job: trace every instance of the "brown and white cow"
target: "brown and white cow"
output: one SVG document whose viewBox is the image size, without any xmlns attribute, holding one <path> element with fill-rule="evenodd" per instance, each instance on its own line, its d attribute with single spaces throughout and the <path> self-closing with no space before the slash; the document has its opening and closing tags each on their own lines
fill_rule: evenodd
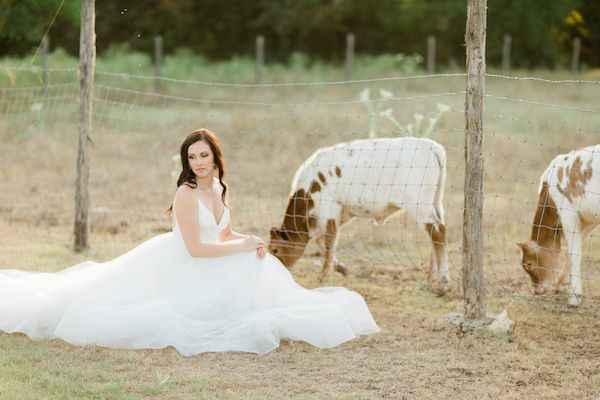
<svg viewBox="0 0 600 400">
<path fill-rule="evenodd" d="M 441 295 L 447 291 L 450 280 L 447 261 L 446 230 L 442 203 L 446 174 L 446 157 L 444 148 L 434 140 L 419 138 L 404 137 L 358 140 L 319 149 L 300 166 L 294 177 L 284 218 L 280 227 L 271 228 L 269 250 L 289 268 L 302 256 L 308 242 L 314 237 L 325 254 L 321 277 L 321 281 L 332 267 L 345 275 L 345 268 L 336 260 L 335 251 L 340 227 L 355 217 L 371 218 L 380 223 L 399 211 L 410 212 L 431 238 L 433 250 L 429 276 L 431 280 L 437 278 L 437 292 Z"/>
<path fill-rule="evenodd" d="M 562 284 L 570 283 L 569 305 L 576 306 L 580 304 L 582 295 L 581 265 L 582 253 L 582 242 L 600 222 L 600 145 L 588 147 L 555 157 L 541 177 L 539 191 L 539 199 L 533 223 L 532 232 L 529 241 L 517 244 L 522 250 L 522 266 L 530 277 L 536 294 L 543 294 L 553 290 L 558 291 Z M 559 256 L 563 242 L 566 242 L 569 263 L 559 268 Z"/>
</svg>

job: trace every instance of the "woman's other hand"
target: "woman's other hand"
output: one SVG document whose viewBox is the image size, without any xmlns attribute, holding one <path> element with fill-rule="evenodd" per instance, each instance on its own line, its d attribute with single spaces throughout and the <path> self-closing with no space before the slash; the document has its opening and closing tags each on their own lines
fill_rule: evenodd
<svg viewBox="0 0 600 400">
<path fill-rule="evenodd" d="M 265 258 L 267 251 L 265 242 L 260 237 L 256 236 L 255 237 L 258 242 L 257 253 L 258 258 L 261 259 Z"/>
<path fill-rule="evenodd" d="M 256 250 L 258 259 L 262 259 L 266 256 L 267 252 L 265 243 L 259 236 L 250 235 L 243 240 L 242 245 L 242 251 L 252 251 Z"/>
</svg>

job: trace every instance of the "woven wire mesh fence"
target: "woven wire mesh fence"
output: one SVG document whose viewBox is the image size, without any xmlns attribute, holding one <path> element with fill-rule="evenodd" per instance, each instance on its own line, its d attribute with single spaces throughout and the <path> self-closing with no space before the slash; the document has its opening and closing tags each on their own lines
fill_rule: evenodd
<svg viewBox="0 0 600 400">
<path fill-rule="evenodd" d="M 536 302 L 547 307 L 565 307 L 572 290 L 569 280 L 569 249 L 565 238 L 574 232 L 567 228 L 561 232 L 554 230 L 555 239 L 545 244 L 539 238 L 539 230 L 550 231 L 556 227 L 544 220 L 535 219 L 536 212 L 548 213 L 554 210 L 560 213 L 566 210 L 578 211 L 583 198 L 598 204 L 597 193 L 598 172 L 593 170 L 587 191 L 569 205 L 563 201 L 559 186 L 566 187 L 583 169 L 573 165 L 561 183 L 549 176 L 541 177 L 555 158 L 577 158 L 579 153 L 569 153 L 596 144 L 600 130 L 600 110 L 595 109 L 599 98 L 598 81 L 568 80 L 553 80 L 538 78 L 519 78 L 491 75 L 487 79 L 485 145 L 485 196 L 484 235 L 486 262 L 485 266 L 488 290 Z M 592 232 L 581 250 L 572 250 L 582 256 L 581 279 L 583 283 L 583 303 L 579 310 L 598 314 L 598 298 L 600 294 L 598 262 L 598 237 Z M 541 289 L 541 282 L 533 282 L 521 267 L 522 253 L 517 243 L 529 242 L 530 238 L 540 242 L 540 248 L 551 250 L 556 269 L 545 266 L 534 274 L 547 273 L 551 277 L 548 291 L 542 296 L 531 297 L 531 290 Z M 538 194 L 544 180 L 553 187 L 555 207 L 538 209 L 538 203 L 547 204 L 547 198 Z M 583 212 L 575 218 L 597 219 L 597 211 Z M 567 277 L 560 286 L 560 269 L 567 268 Z"/>
<path fill-rule="evenodd" d="M 92 256 L 110 259 L 153 235 L 170 230 L 171 221 L 165 210 L 171 205 L 180 164 L 176 157 L 185 134 L 200 127 L 209 128 L 220 137 L 226 162 L 234 230 L 268 238 L 270 228 L 282 226 L 296 169 L 318 149 L 355 140 L 411 136 L 431 138 L 445 147 L 447 174 L 443 200 L 452 290 L 460 293 L 461 249 L 464 188 L 464 74 L 390 78 L 343 82 L 248 85 L 164 79 L 161 93 L 153 92 L 153 77 L 96 72 L 91 145 Z M 516 79 L 489 74 L 486 86 L 485 143 L 484 269 L 487 294 L 532 299 L 530 278 L 522 271 L 518 242 L 528 239 L 538 198 L 537 190 L 541 174 L 555 155 L 595 143 L 600 127 L 597 82 Z M 77 75 L 75 70 L 51 70 L 52 86 L 0 87 L 0 129 L 3 166 L 2 193 L 3 267 L 25 267 L 38 270 L 64 267 L 77 257 L 66 255 L 50 267 L 39 263 L 45 252 L 27 253 L 31 246 L 67 254 L 72 237 L 74 182 L 77 151 Z M 337 256 L 349 273 L 363 279 L 387 278 L 391 284 L 401 285 L 406 278 L 425 282 L 432 252 L 431 238 L 415 216 L 407 211 L 376 225 L 371 218 L 356 218 L 340 228 Z M 585 243 L 583 257 L 584 306 L 580 309 L 593 312 L 599 297 L 597 240 L 593 234 Z M 293 272 L 318 277 L 324 255 L 313 239 Z M 551 304 L 563 304 L 565 295 L 544 295 Z M 323 166 L 326 173 L 347 165 Z M 18 74 L 40 74 L 33 69 L 12 72 Z M 423 188 L 415 184 L 405 189 L 417 193 Z M 343 282 L 343 277 L 332 273 L 330 278 Z"/>
</svg>

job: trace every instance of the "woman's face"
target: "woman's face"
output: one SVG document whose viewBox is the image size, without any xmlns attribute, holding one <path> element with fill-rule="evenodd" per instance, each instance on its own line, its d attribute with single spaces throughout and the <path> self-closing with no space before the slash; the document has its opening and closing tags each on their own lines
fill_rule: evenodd
<svg viewBox="0 0 600 400">
<path fill-rule="evenodd" d="M 188 160 L 190 167 L 196 176 L 200 178 L 206 177 L 213 173 L 214 169 L 214 157 L 210 147 L 206 142 L 201 140 L 194 143 L 188 147 Z"/>
</svg>

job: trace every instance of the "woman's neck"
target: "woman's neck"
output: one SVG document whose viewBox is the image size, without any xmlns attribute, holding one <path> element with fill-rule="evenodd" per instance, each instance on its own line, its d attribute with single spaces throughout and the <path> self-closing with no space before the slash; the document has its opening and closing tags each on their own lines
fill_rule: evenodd
<svg viewBox="0 0 600 400">
<path fill-rule="evenodd" d="M 201 178 L 197 177 L 195 179 L 197 186 L 197 188 L 202 189 L 213 189 L 213 185 L 214 175 L 212 174 L 209 175 Z"/>
</svg>

